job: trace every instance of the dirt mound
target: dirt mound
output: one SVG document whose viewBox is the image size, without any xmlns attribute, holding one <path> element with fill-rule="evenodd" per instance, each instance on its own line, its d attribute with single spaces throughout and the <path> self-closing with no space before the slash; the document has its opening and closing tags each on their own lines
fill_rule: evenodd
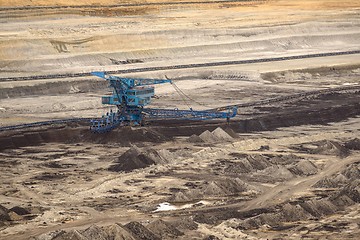
<svg viewBox="0 0 360 240">
<path fill-rule="evenodd" d="M 313 143 L 303 144 L 294 147 L 295 149 L 300 151 L 309 153 L 314 154 L 333 155 L 338 156 L 342 158 L 347 157 L 349 154 L 349 149 L 347 148 L 342 144 L 338 142 L 334 141 L 324 140 L 325 141 L 311 142 Z"/>
<path fill-rule="evenodd" d="M 223 163 L 226 167 L 224 168 L 224 172 L 229 174 L 233 174 L 250 173 L 259 170 L 263 170 L 273 165 L 269 162 L 268 158 L 262 155 L 243 155 L 245 156 L 240 156 L 236 158 L 240 160 L 232 161 L 224 161 Z"/>
<path fill-rule="evenodd" d="M 200 137 L 195 134 L 194 134 L 188 138 L 187 141 L 191 143 L 200 143 L 204 142 L 201 137 Z"/>
<path fill-rule="evenodd" d="M 282 155 L 260 154 L 239 154 L 231 153 L 229 154 L 234 160 L 220 159 L 210 165 L 213 171 L 218 174 L 231 175 L 229 176 L 240 175 L 245 176 L 249 179 L 253 179 L 255 181 L 259 181 L 260 178 L 262 182 L 273 183 L 293 178 L 297 175 L 306 176 L 316 174 L 318 170 L 316 166 L 311 161 L 305 160 L 300 157 L 293 155 Z"/>
<path fill-rule="evenodd" d="M 351 201 L 358 203 L 360 202 L 360 180 L 358 179 L 355 180 L 350 182 L 342 188 L 340 192 L 331 199 L 338 200 L 338 198 L 344 196 L 350 199 L 351 199 Z M 344 200 L 343 198 L 342 201 Z"/>
<path fill-rule="evenodd" d="M 231 178 L 225 178 L 227 179 L 223 179 L 216 181 L 205 183 L 201 190 L 205 195 L 213 196 L 220 195 L 226 195 L 233 194 L 246 191 L 250 189 L 249 185 L 238 178 L 233 179 Z"/>
<path fill-rule="evenodd" d="M 205 181 L 202 183 L 191 187 L 191 189 L 182 190 L 173 194 L 169 199 L 170 202 L 186 202 L 198 200 L 208 198 L 208 197 L 223 196 L 238 194 L 249 190 L 253 190 L 253 187 L 238 178 L 224 178 L 222 179 L 218 179 L 215 181 Z"/>
<path fill-rule="evenodd" d="M 277 165 L 286 165 L 291 164 L 303 158 L 300 157 L 292 154 L 286 155 L 278 155 L 264 154 L 263 156 L 267 157 L 270 163 Z"/>
<path fill-rule="evenodd" d="M 289 167 L 289 172 L 290 170 L 293 174 L 298 175 L 307 176 L 316 174 L 317 172 L 318 171 L 316 166 L 310 161 L 306 160 L 301 160 L 303 161 L 300 161 L 293 166 Z"/>
<path fill-rule="evenodd" d="M 254 171 L 254 169 L 253 167 L 247 159 L 242 159 L 235 162 L 232 161 L 227 163 L 226 165 L 227 165 L 224 170 L 225 173 L 230 174 L 234 174 L 249 173 Z"/>
<path fill-rule="evenodd" d="M 326 177 L 320 180 L 315 184 L 314 183 L 313 187 L 318 188 L 335 188 L 345 185 L 348 180 L 344 175 L 340 174 L 339 174 L 335 177 Z"/>
<path fill-rule="evenodd" d="M 238 136 L 238 135 L 232 128 L 228 127 L 224 129 L 225 132 L 233 138 L 237 138 Z"/>
<path fill-rule="evenodd" d="M 198 229 L 198 224 L 191 218 L 193 217 L 180 217 L 170 223 L 174 226 L 176 226 L 177 229 L 181 231 L 195 230 Z"/>
<path fill-rule="evenodd" d="M 11 219 L 8 213 L 9 211 L 9 210 L 1 205 L 0 206 L 0 226 L 4 225 L 4 223 L 11 220 Z"/>
<path fill-rule="evenodd" d="M 117 224 L 113 224 L 113 225 L 106 226 L 102 228 L 104 232 L 106 232 L 107 235 L 109 240 L 135 240 L 134 236 L 125 229 L 121 225 Z"/>
<path fill-rule="evenodd" d="M 350 165 L 343 171 L 340 173 L 343 175 L 347 178 L 351 180 L 353 180 L 360 179 L 360 162 L 358 162 Z"/>
<path fill-rule="evenodd" d="M 40 145 L 42 143 L 60 142 L 67 143 L 87 142 L 100 144 L 113 143 L 117 143 L 123 146 L 131 147 L 133 144 L 147 142 L 158 143 L 171 140 L 173 137 L 172 131 L 166 136 L 157 131 L 153 128 L 136 128 L 126 127 L 126 126 L 117 128 L 108 133 L 102 134 L 95 134 L 88 130 L 89 123 L 85 120 L 84 122 L 63 124 L 48 126 L 44 126 L 36 128 L 31 128 L 14 131 L 3 132 L 0 138 L 0 150 L 16 148 L 28 146 Z"/>
<path fill-rule="evenodd" d="M 210 235 L 202 239 L 205 240 L 219 240 L 221 239 L 214 235 Z"/>
<path fill-rule="evenodd" d="M 141 224 L 137 222 L 131 222 L 123 226 L 116 224 L 110 225 L 102 227 L 96 226 L 98 225 L 93 225 L 84 230 L 75 230 L 63 231 L 63 230 L 52 232 L 38 236 L 36 239 L 41 240 L 45 239 L 52 240 L 88 240 L 92 239 L 101 240 L 160 240 L 161 238 L 145 227 Z M 161 227 L 165 231 L 161 233 L 173 234 L 174 237 L 182 235 L 182 233 L 170 224 L 161 221 L 156 221 L 159 226 L 152 226 L 158 229 L 159 231 Z"/>
<path fill-rule="evenodd" d="M 282 208 L 282 217 L 283 221 L 288 222 L 292 222 L 299 221 L 311 218 L 312 216 L 309 212 L 305 211 L 300 205 L 294 205 L 287 203 Z"/>
<path fill-rule="evenodd" d="M 246 158 L 253 168 L 257 170 L 263 170 L 268 167 L 272 165 L 266 157 L 262 155 L 248 155 L 247 158 Z"/>
<path fill-rule="evenodd" d="M 31 212 L 24 208 L 17 206 L 14 207 L 8 210 L 14 212 L 19 215 L 24 215 L 31 214 Z"/>
<path fill-rule="evenodd" d="M 359 138 L 355 138 L 351 140 L 346 142 L 345 145 L 346 148 L 353 150 L 360 150 L 360 140 Z"/>
<path fill-rule="evenodd" d="M 324 142 L 319 142 L 318 148 L 315 151 L 314 149 L 314 153 L 322 154 L 326 154 L 335 155 L 341 157 L 345 157 L 349 155 L 349 152 L 347 148 L 345 147 L 340 143 L 333 141 L 322 141 Z"/>
<path fill-rule="evenodd" d="M 205 131 L 198 136 L 205 142 L 212 143 L 217 142 L 217 138 L 208 130 Z"/>
<path fill-rule="evenodd" d="M 131 222 L 127 224 L 123 227 L 133 234 L 134 238 L 140 240 L 160 240 L 161 238 L 155 234 L 138 222 Z"/>
<path fill-rule="evenodd" d="M 82 236 L 83 236 L 87 239 L 107 240 L 108 238 L 107 233 L 102 229 L 99 227 L 95 225 L 91 225 L 90 227 L 81 232 Z"/>
<path fill-rule="evenodd" d="M 294 177 L 294 174 L 290 171 L 285 166 L 273 165 L 261 171 L 256 172 L 253 176 L 258 179 L 262 179 L 262 182 L 274 182 L 286 180 L 290 179 Z"/>
<path fill-rule="evenodd" d="M 335 213 L 338 209 L 331 201 L 324 199 L 315 200 L 317 199 L 312 199 L 310 200 L 300 204 L 301 207 L 315 217 L 320 217 L 328 215 Z"/>
<path fill-rule="evenodd" d="M 360 179 L 360 162 L 356 162 L 352 164 L 351 164 L 344 169 L 344 170 L 329 177 L 326 177 L 320 180 L 316 183 L 312 186 L 314 187 L 319 188 L 334 188 L 344 186 L 347 184 L 354 182 L 358 179 Z"/>
<path fill-rule="evenodd" d="M 175 227 L 171 224 L 162 220 L 156 220 L 147 225 L 147 228 L 154 233 L 159 236 L 163 239 L 173 239 L 177 237 L 178 236 L 184 235 L 184 233 L 180 231 Z"/>
<path fill-rule="evenodd" d="M 261 213 L 255 216 L 244 219 L 239 225 L 239 229 L 256 229 L 262 226 L 267 225 L 274 229 L 281 229 L 282 227 L 286 227 L 286 223 L 302 221 L 307 220 L 313 218 L 317 218 L 332 214 L 339 210 L 339 207 L 335 206 L 332 202 L 326 199 L 312 199 L 305 201 L 301 201 L 298 203 L 287 203 L 281 206 L 278 206 L 275 208 L 264 209 L 263 213 Z"/>
<path fill-rule="evenodd" d="M 24 208 L 19 206 L 15 206 L 9 209 L 6 208 L 0 205 L 0 226 L 4 225 L 9 221 L 16 221 L 29 220 L 33 219 L 39 215 L 40 214 L 44 212 L 45 208 L 39 207 L 30 207 Z"/>
<path fill-rule="evenodd" d="M 67 232 L 63 231 L 61 231 L 58 235 L 51 239 L 52 240 L 89 240 L 86 237 L 82 236 L 82 235 L 79 231 L 75 230 L 71 230 Z"/>
<path fill-rule="evenodd" d="M 131 146 L 131 143 L 144 142 L 149 142 L 156 143 L 166 141 L 171 139 L 171 137 L 167 137 L 157 131 L 152 127 L 147 128 L 146 127 L 142 128 L 120 127 L 115 129 L 108 133 L 104 134 L 95 134 L 88 133 L 88 137 L 89 137 L 91 141 L 99 143 L 108 143 L 109 141 L 113 142 L 120 143 L 125 146 Z"/>
<path fill-rule="evenodd" d="M 212 134 L 218 139 L 218 141 L 224 140 L 222 141 L 229 141 L 233 140 L 233 137 L 228 134 L 227 132 L 222 129 L 222 128 L 219 127 L 217 128 L 213 131 L 212 130 Z"/>
<path fill-rule="evenodd" d="M 145 168 L 151 165 L 156 164 L 162 164 L 167 162 L 167 160 L 162 157 L 156 150 L 152 149 L 150 149 L 143 151 L 136 147 L 132 147 L 112 163 L 115 163 L 108 168 L 110 171 L 119 172 L 123 171 L 125 172 L 129 172 L 136 169 Z"/>
<path fill-rule="evenodd" d="M 218 127 L 213 131 L 211 132 L 208 130 L 205 131 L 199 135 L 200 139 L 205 142 L 210 143 L 221 142 L 225 141 L 229 141 L 233 140 L 233 137 L 230 135 L 220 127 Z"/>
</svg>

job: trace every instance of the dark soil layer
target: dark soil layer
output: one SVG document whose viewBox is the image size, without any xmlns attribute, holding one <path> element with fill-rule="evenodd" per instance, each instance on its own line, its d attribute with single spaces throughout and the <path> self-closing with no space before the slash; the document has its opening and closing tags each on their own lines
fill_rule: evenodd
<svg viewBox="0 0 360 240">
<path fill-rule="evenodd" d="M 134 143 L 149 142 L 159 142 L 168 141 L 177 136 L 190 136 L 194 134 L 199 135 L 207 130 L 212 131 L 219 127 L 232 132 L 247 132 L 273 130 L 279 127 L 285 127 L 309 124 L 326 124 L 330 122 L 336 122 L 360 115 L 360 97 L 358 92 L 351 94 L 339 94 L 325 95 L 318 99 L 309 100 L 305 100 L 285 106 L 280 106 L 274 109 L 272 113 L 258 114 L 246 120 L 232 120 L 228 126 L 224 120 L 204 121 L 183 121 L 169 120 L 148 122 L 148 126 L 136 128 L 124 127 L 116 129 L 111 132 L 102 134 L 94 134 L 89 131 L 88 127 L 83 127 L 88 123 L 82 123 L 85 125 L 73 124 L 67 126 L 30 129 L 4 132 L 0 133 L 0 150 L 40 144 L 46 142 L 63 142 L 67 143 L 82 142 L 107 143 L 109 142 L 118 143 L 124 146 L 130 146 Z"/>
<path fill-rule="evenodd" d="M 0 99 L 13 98 L 18 97 L 38 95 L 52 95 L 73 93 L 80 92 L 92 92 L 97 91 L 100 89 L 106 90 L 107 85 L 106 81 L 96 80 L 82 80 L 78 81 L 71 81 L 55 82 L 39 84 L 32 86 L 25 86 L 9 88 L 0 88 Z"/>
<path fill-rule="evenodd" d="M 157 164 L 166 162 L 166 158 L 165 160 L 157 151 L 153 149 L 149 149 L 145 151 L 141 151 L 141 150 L 135 147 L 133 147 L 127 151 L 119 157 L 113 163 L 109 168 L 110 171 L 119 172 L 123 171 L 125 172 L 129 172 L 135 169 L 144 168 L 154 164 Z"/>
</svg>

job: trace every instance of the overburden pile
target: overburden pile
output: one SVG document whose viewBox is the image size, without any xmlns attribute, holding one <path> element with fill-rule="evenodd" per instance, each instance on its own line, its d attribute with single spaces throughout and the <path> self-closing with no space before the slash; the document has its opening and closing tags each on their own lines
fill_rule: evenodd
<svg viewBox="0 0 360 240">
<path fill-rule="evenodd" d="M 151 165 L 162 164 L 169 162 L 157 151 L 153 149 L 142 150 L 134 146 L 127 151 L 116 159 L 113 163 L 108 169 L 108 170 L 116 172 L 130 172 L 136 169 L 146 168 L 147 167 Z"/>
<path fill-rule="evenodd" d="M 197 229 L 197 225 L 193 221 L 188 219 L 182 219 L 184 223 L 170 222 L 159 220 L 150 223 L 146 226 L 136 221 L 130 222 L 124 225 L 118 223 L 100 227 L 96 225 L 92 225 L 84 230 L 71 230 L 67 231 L 61 230 L 47 233 L 34 238 L 33 240 L 95 240 L 144 240 L 142 239 L 151 240 L 174 239 L 180 236 L 184 235 L 183 231 Z M 192 222 L 196 227 L 186 227 Z"/>
<path fill-rule="evenodd" d="M 238 136 L 236 134 L 232 129 L 228 128 L 224 130 L 220 127 L 219 127 L 217 128 L 211 132 L 207 130 L 200 134 L 199 136 L 194 134 L 195 135 L 190 136 L 187 141 L 193 143 L 210 143 L 225 142 L 229 142 Z"/>
</svg>

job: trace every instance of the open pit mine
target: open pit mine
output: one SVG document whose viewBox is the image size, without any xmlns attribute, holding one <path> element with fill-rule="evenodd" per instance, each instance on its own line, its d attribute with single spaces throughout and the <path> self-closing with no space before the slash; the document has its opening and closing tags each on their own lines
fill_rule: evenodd
<svg viewBox="0 0 360 240">
<path fill-rule="evenodd" d="M 210 240 L 237 239 L 265 240 L 326 239 L 359 239 L 360 231 L 360 2 L 355 0 L 262 0 L 257 1 L 239 0 L 104 0 L 98 1 L 50 0 L 0 0 L 0 240 L 134 240 L 187 239 Z"/>
</svg>

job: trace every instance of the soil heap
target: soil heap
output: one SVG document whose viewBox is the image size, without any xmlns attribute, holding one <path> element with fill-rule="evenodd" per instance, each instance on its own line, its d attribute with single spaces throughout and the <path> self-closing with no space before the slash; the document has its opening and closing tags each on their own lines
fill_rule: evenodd
<svg viewBox="0 0 360 240">
<path fill-rule="evenodd" d="M 345 143 L 345 147 L 352 150 L 360 150 L 360 140 L 359 138 L 355 138 Z"/>
<path fill-rule="evenodd" d="M 147 228 L 154 233 L 159 236 L 163 239 L 173 239 L 177 237 L 178 236 L 184 235 L 184 233 L 180 231 L 175 227 L 171 224 L 162 220 L 157 220 L 147 225 Z"/>
<path fill-rule="evenodd" d="M 108 168 L 110 171 L 119 172 L 130 172 L 136 169 L 145 168 L 151 165 L 158 164 L 162 164 L 167 162 L 167 161 L 164 157 L 159 154 L 159 152 L 153 149 L 150 149 L 143 151 L 135 146 L 133 147 L 132 147 L 127 151 L 115 160 L 112 165 Z"/>
<path fill-rule="evenodd" d="M 230 134 L 225 131 L 220 127 L 218 127 L 213 131 L 211 132 L 208 130 L 205 131 L 199 135 L 199 138 L 196 137 L 196 135 L 191 136 L 188 141 L 193 142 L 193 141 L 200 142 L 200 138 L 203 142 L 209 143 L 213 143 L 227 141 L 232 141 L 233 139 L 233 138 Z M 234 135 L 236 134 L 232 132 L 231 132 L 230 133 Z"/>
</svg>

